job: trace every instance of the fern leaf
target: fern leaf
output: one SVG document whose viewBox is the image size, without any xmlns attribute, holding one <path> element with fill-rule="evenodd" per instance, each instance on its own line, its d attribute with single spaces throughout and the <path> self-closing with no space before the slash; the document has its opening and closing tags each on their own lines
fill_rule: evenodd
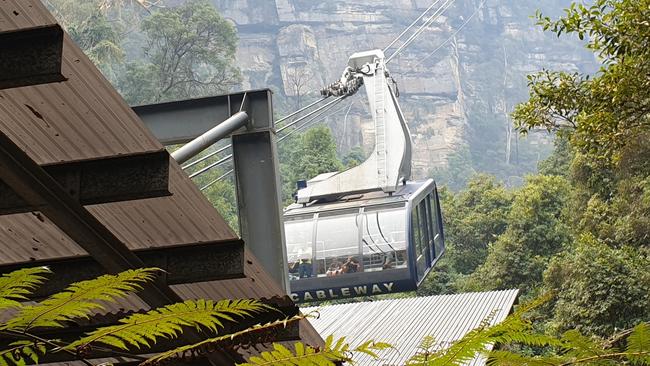
<svg viewBox="0 0 650 366">
<path fill-rule="evenodd" d="M 53 295 L 37 305 L 23 307 L 17 316 L 9 321 L 4 328 L 12 330 L 25 332 L 35 327 L 64 327 L 66 321 L 82 318 L 87 318 L 94 312 L 104 308 L 100 301 L 111 302 L 118 298 L 122 298 L 141 289 L 142 284 L 153 280 L 156 272 L 161 271 L 155 268 L 130 270 L 114 275 L 104 275 L 97 278 L 72 284 L 68 288 L 61 292 Z"/>
<path fill-rule="evenodd" d="M 289 318 L 275 321 L 260 325 L 256 325 L 240 331 L 233 333 L 207 339 L 197 343 L 183 346 L 161 353 L 147 360 L 140 365 L 145 366 L 159 364 L 164 361 L 166 362 L 181 358 L 186 354 L 200 354 L 210 352 L 215 346 L 225 341 L 230 341 L 243 335 L 267 329 L 279 327 L 285 327 L 290 323 L 311 317 L 308 313 L 307 315 L 299 315 Z M 296 355 L 301 356 L 305 354 L 306 350 L 301 343 L 296 343 Z"/>
<path fill-rule="evenodd" d="M 489 357 L 486 363 L 487 366 L 546 366 L 561 365 L 563 360 L 555 357 L 545 357 L 543 358 L 526 356 L 507 351 L 498 350 L 489 351 Z"/>
<path fill-rule="evenodd" d="M 374 359 L 379 359 L 378 351 L 382 351 L 393 348 L 393 346 L 387 343 L 383 342 L 377 342 L 369 340 L 356 347 L 353 351 L 358 353 L 362 353 L 368 355 Z"/>
<path fill-rule="evenodd" d="M 45 343 L 26 340 L 21 340 L 9 344 L 9 348 L 0 351 L 0 366 L 21 365 L 25 365 L 29 362 L 37 364 L 40 356 L 44 355 L 47 349 Z"/>
<path fill-rule="evenodd" d="M 626 351 L 628 354 L 628 358 L 633 364 L 650 365 L 650 326 L 644 322 L 637 325 L 627 339 L 627 346 Z"/>
<path fill-rule="evenodd" d="M 239 366 L 258 366 L 281 365 L 318 366 L 336 366 L 336 362 L 353 362 L 350 354 L 342 350 L 349 349 L 349 345 L 343 341 L 339 345 L 340 338 L 335 345 L 338 347 L 332 348 L 327 346 L 320 349 L 298 343 L 294 344 L 294 352 L 280 344 L 273 344 L 274 350 L 262 352 L 259 356 L 254 356 L 249 359 L 247 363 L 241 364 Z"/>
<path fill-rule="evenodd" d="M 491 333 L 487 331 L 490 327 L 490 324 L 496 314 L 497 310 L 494 310 L 482 321 L 478 327 L 469 332 L 462 338 L 454 342 L 449 348 L 441 350 L 432 354 L 428 361 L 424 363 L 428 366 L 440 366 L 461 365 L 473 359 L 479 354 L 485 351 L 486 347 L 493 342 L 491 338 Z M 416 362 L 409 365 L 415 365 L 422 364 Z"/>
<path fill-rule="evenodd" d="M 592 339 L 583 335 L 576 330 L 569 330 L 562 335 L 562 340 L 563 344 L 562 346 L 566 351 L 565 355 L 569 357 L 573 357 L 577 359 L 585 358 L 595 356 L 601 356 L 607 354 L 608 352 L 602 349 L 599 344 Z"/>
<path fill-rule="evenodd" d="M 276 310 L 256 300 L 226 300 L 215 302 L 208 300 L 189 300 L 184 302 L 169 305 L 161 308 L 155 309 L 143 314 L 134 314 L 119 321 L 120 324 L 101 328 L 89 333 L 83 338 L 69 345 L 67 349 L 82 348 L 94 344 L 102 344 L 125 350 L 132 348 L 149 347 L 161 338 L 174 338 L 181 334 L 184 327 L 193 327 L 199 329 L 207 329 L 216 333 L 219 327 L 223 327 L 222 320 L 233 321 L 235 317 L 246 317 L 267 310 Z"/>
<path fill-rule="evenodd" d="M 273 344 L 274 350 L 264 352 L 257 356 L 251 357 L 248 362 L 240 365 L 241 366 L 294 365 L 307 366 L 334 366 L 338 363 L 343 362 L 348 362 L 353 364 L 352 353 L 357 352 L 366 354 L 375 359 L 379 358 L 377 352 L 393 347 L 383 342 L 368 341 L 352 349 L 343 337 L 336 339 L 331 335 L 325 339 L 325 345 L 321 348 L 317 348 L 295 342 L 293 351 L 280 344 Z"/>
<path fill-rule="evenodd" d="M 7 274 L 0 276 L 0 311 L 21 306 L 20 301 L 27 300 L 27 296 L 31 294 L 36 289 L 46 280 L 45 274 L 52 273 L 47 267 L 36 267 L 17 270 Z"/>
</svg>

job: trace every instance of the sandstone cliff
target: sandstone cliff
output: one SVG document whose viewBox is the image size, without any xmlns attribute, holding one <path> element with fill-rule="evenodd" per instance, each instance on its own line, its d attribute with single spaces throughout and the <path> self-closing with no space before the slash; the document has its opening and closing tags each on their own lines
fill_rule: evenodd
<svg viewBox="0 0 650 366">
<path fill-rule="evenodd" d="M 507 116 L 516 103 L 526 98 L 526 74 L 545 68 L 578 71 L 594 71 L 596 62 L 577 40 L 558 39 L 552 35 L 542 33 L 530 17 L 538 8 L 555 15 L 568 4 L 569 0 L 456 0 L 453 6 L 421 35 L 418 40 L 389 65 L 401 93 L 400 101 L 410 126 L 415 147 L 413 164 L 416 178 L 427 176 L 435 169 L 448 165 L 451 157 L 465 151 L 464 157 L 472 169 L 491 172 L 505 178 L 518 178 L 535 167 L 536 161 L 549 151 L 549 139 L 541 135 L 518 141 Z M 217 8 L 238 26 L 240 41 L 238 58 L 244 77 L 244 88 L 272 87 L 276 92 L 276 108 L 282 114 L 317 97 L 320 88 L 338 78 L 350 54 L 358 51 L 384 47 L 429 5 L 431 0 L 352 0 L 348 1 L 280 0 L 212 0 Z M 342 103 L 343 110 L 328 120 L 343 153 L 360 144 L 369 152 L 373 142 L 371 121 L 365 111 L 364 95 L 359 95 L 345 119 L 348 103 Z M 476 11 L 475 15 L 457 35 L 452 35 Z"/>
</svg>

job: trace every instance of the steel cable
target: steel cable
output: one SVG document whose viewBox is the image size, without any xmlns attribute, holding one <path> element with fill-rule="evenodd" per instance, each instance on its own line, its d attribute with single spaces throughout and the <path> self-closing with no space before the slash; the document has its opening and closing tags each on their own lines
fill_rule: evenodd
<svg viewBox="0 0 650 366">
<path fill-rule="evenodd" d="M 410 36 L 399 48 L 386 59 L 385 64 L 389 63 L 394 57 L 398 55 L 416 39 L 427 27 L 448 9 L 452 6 L 455 0 L 446 0 L 444 4 L 439 7 L 418 29 L 415 33 Z"/>
<path fill-rule="evenodd" d="M 403 36 L 419 21 L 436 5 L 442 0 L 437 0 L 432 4 L 415 20 L 403 31 L 392 41 L 386 46 L 383 50 L 384 53 Z"/>
<path fill-rule="evenodd" d="M 296 127 L 296 129 L 289 132 L 283 136 L 278 139 L 278 143 L 282 142 L 292 134 L 305 128 L 311 123 L 319 118 L 319 117 L 328 110 L 324 110 L 324 111 L 315 116 L 302 124 Z M 225 173 L 221 176 L 210 182 L 201 188 L 199 189 L 202 191 L 208 188 L 212 185 L 221 180 L 232 173 L 233 173 L 234 169 L 232 169 Z M 350 106 L 346 106 L 346 107 L 339 109 L 320 119 L 319 122 L 325 120 L 330 117 L 344 110 Z M 211 168 L 225 163 L 229 161 L 232 156 L 232 154 L 225 157 L 216 163 Z M 335 106 L 337 103 L 331 106 L 330 108 Z M 342 99 L 340 97 L 339 101 Z M 353 102 L 349 105 L 351 106 Z"/>
<path fill-rule="evenodd" d="M 434 50 L 428 54 L 418 62 L 412 66 L 413 68 L 418 66 L 422 64 L 426 60 L 438 51 L 445 45 L 455 37 L 472 19 L 478 12 L 482 7 L 485 4 L 486 0 L 483 0 L 475 10 L 470 16 L 456 31 Z"/>
</svg>

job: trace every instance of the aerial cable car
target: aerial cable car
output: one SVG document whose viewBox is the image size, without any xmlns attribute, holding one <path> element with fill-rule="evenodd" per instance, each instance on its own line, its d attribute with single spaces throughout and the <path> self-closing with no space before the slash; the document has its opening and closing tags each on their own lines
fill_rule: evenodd
<svg viewBox="0 0 650 366">
<path fill-rule="evenodd" d="M 291 296 L 295 302 L 319 301 L 408 291 L 415 290 L 438 260 L 445 250 L 440 204 L 435 182 L 431 179 L 419 182 L 410 181 L 411 169 L 411 139 L 409 130 L 397 100 L 396 93 L 388 82 L 391 78 L 386 67 L 384 53 L 380 49 L 352 54 L 340 80 L 330 85 L 321 92 L 327 96 L 346 96 L 354 94 L 361 86 L 365 85 L 376 132 L 375 149 L 368 159 L 358 166 L 341 172 L 325 173 L 311 179 L 297 192 L 296 202 L 285 209 L 284 214 L 288 275 L 290 280 Z"/>
</svg>

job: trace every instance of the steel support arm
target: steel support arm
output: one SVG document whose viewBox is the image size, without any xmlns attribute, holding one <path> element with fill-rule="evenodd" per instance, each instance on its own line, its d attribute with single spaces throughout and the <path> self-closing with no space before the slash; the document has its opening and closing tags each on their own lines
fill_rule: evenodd
<svg viewBox="0 0 650 366">
<path fill-rule="evenodd" d="M 238 130 L 232 137 L 232 144 L 241 236 L 247 246 L 259 260 L 269 274 L 288 292 L 288 280 L 286 270 L 286 260 L 279 170 L 272 102 L 271 90 L 258 90 L 220 96 L 143 106 L 133 108 L 159 140 L 164 143 L 180 143 L 192 140 L 214 127 L 214 120 L 224 120 L 241 110 L 246 111 L 249 119 L 245 129 Z"/>
<path fill-rule="evenodd" d="M 180 164 L 182 164 L 217 142 L 222 139 L 227 137 L 236 130 L 244 126 L 248 119 L 248 115 L 244 112 L 238 112 L 203 134 L 191 141 L 172 153 L 172 157 Z"/>
<path fill-rule="evenodd" d="M 171 145 L 189 142 L 214 127 L 216 121 L 224 121 L 242 110 L 248 113 L 250 124 L 259 119 L 263 121 L 268 119 L 264 111 L 268 109 L 271 90 L 255 90 L 225 95 L 162 103 L 132 107 L 133 111 L 137 114 L 158 140 L 165 145 Z"/>
</svg>

